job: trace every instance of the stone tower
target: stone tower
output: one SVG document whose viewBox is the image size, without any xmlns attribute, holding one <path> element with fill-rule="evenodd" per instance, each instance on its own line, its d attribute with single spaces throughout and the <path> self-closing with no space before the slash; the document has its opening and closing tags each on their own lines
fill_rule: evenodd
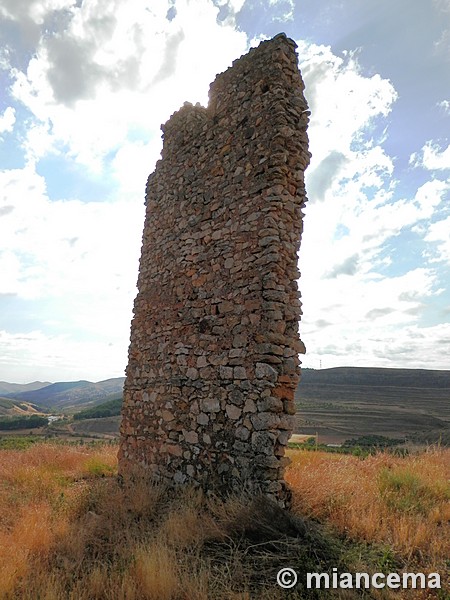
<svg viewBox="0 0 450 600">
<path fill-rule="evenodd" d="M 288 497 L 283 475 L 287 460 L 284 456 L 295 415 L 294 394 L 299 378 L 299 354 L 305 350 L 297 334 L 301 308 L 296 282 L 299 276 L 297 264 L 302 228 L 302 208 L 305 202 L 304 173 L 310 158 L 307 135 L 308 114 L 293 41 L 281 34 L 251 50 L 211 83 L 208 108 L 186 104 L 162 127 L 164 142 L 162 156 L 149 178 L 146 190 L 146 213 L 138 285 L 132 324 L 122 420 L 118 470 L 123 477 L 142 470 L 158 481 L 181 484 L 190 483 L 220 492 L 235 491 L 242 487 L 267 494 L 283 505 Z"/>
</svg>

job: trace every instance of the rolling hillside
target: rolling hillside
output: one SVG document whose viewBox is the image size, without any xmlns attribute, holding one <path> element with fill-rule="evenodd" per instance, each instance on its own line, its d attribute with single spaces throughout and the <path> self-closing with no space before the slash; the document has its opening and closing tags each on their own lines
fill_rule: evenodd
<svg viewBox="0 0 450 600">
<path fill-rule="evenodd" d="M 301 384 L 316 384 L 361 386 L 380 387 L 391 387 L 432 389 L 444 389 L 450 392 L 450 370 L 399 369 L 387 368 L 343 367 L 317 370 L 313 369 L 302 369 Z"/>
<path fill-rule="evenodd" d="M 13 400 L 9 398 L 0 397 L 0 417 L 6 416 L 11 417 L 38 414 L 42 413 L 43 411 L 40 407 L 30 403 Z"/>
<path fill-rule="evenodd" d="M 96 418 L 100 418 L 111 417 L 120 415 L 123 401 L 123 394 L 121 393 L 116 395 L 107 401 L 87 409 L 74 413 L 74 420 L 82 420 Z"/>
<path fill-rule="evenodd" d="M 114 378 L 94 383 L 88 381 L 66 382 L 61 382 L 55 383 L 34 391 L 26 391 L 8 396 L 14 399 L 38 404 L 51 409 L 64 412 L 72 412 L 99 404 L 107 400 L 112 396 L 122 392 L 124 380 L 123 376 L 122 378 Z"/>
<path fill-rule="evenodd" d="M 306 369 L 302 371 L 302 379 L 296 393 L 298 411 L 296 431 L 312 435 L 318 433 L 320 439 L 326 443 L 340 443 L 347 439 L 370 434 L 401 438 L 424 443 L 439 441 L 450 444 L 450 371 L 437 371 L 398 369 L 352 368 L 333 368 L 335 369 L 314 370 Z"/>
<path fill-rule="evenodd" d="M 438 441 L 450 446 L 450 371 L 362 368 L 336 368 L 319 370 L 303 369 L 302 378 L 296 393 L 297 411 L 296 433 L 311 435 L 318 433 L 320 441 L 326 443 L 341 443 L 348 439 L 371 435 L 380 435 L 392 438 L 399 438 L 418 443 L 434 443 Z M 15 415 L 39 411 L 39 407 L 45 407 L 54 412 L 75 413 L 93 408 L 107 409 L 104 416 L 96 411 L 85 413 L 82 419 L 76 419 L 76 429 L 81 431 L 89 427 L 102 432 L 104 428 L 103 418 L 109 418 L 108 433 L 117 432 L 120 418 L 117 414 L 125 378 L 113 378 L 95 383 L 87 381 L 53 383 L 40 389 L 11 394 L 0 400 L 0 415 Z M 112 406 L 115 410 L 108 412 Z"/>
</svg>

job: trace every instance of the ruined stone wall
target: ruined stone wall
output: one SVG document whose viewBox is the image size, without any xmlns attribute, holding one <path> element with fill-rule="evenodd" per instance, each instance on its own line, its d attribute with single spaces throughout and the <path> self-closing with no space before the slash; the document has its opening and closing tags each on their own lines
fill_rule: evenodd
<svg viewBox="0 0 450 600">
<path fill-rule="evenodd" d="M 298 353 L 304 351 L 297 332 L 301 312 L 297 282 L 297 257 L 302 229 L 302 207 L 305 200 L 304 171 L 309 161 L 307 134 L 308 114 L 293 41 L 280 34 L 237 60 L 211 84 L 209 107 L 185 105 L 165 123 L 162 157 L 148 181 L 146 195 L 147 206 L 134 319 L 132 323 L 119 456 L 119 472 L 125 476 L 140 466 L 157 479 L 178 483 L 192 483 L 217 490 L 238 490 L 242 485 L 265 492 L 282 503 L 286 493 L 283 477 L 286 460 L 284 451 L 293 426 L 294 394 L 299 378 Z"/>
</svg>

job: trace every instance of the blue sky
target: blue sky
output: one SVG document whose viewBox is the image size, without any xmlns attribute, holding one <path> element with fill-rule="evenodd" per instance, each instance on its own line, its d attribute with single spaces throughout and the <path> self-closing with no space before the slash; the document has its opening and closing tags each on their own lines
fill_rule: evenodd
<svg viewBox="0 0 450 600">
<path fill-rule="evenodd" d="M 300 260 L 304 316 L 299 329 L 308 351 L 302 361 L 305 367 L 368 366 L 450 369 L 450 178 L 450 0 L 263 0 L 1 0 L 0 17 L 0 380 L 19 382 L 86 379 L 97 380 L 124 375 L 144 216 L 143 196 L 147 175 L 152 171 L 161 149 L 160 125 L 186 101 L 207 103 L 209 83 L 250 47 L 282 31 L 296 41 L 311 114 L 309 132 L 312 161 L 307 173 L 308 204 Z"/>
</svg>

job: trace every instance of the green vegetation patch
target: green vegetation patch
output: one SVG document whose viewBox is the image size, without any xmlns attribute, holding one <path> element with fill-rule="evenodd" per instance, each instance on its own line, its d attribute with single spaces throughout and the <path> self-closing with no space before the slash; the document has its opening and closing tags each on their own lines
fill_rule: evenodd
<svg viewBox="0 0 450 600">
<path fill-rule="evenodd" d="M 22 436 L 18 437 L 12 436 L 0 436 L 0 450 L 24 450 L 28 448 L 37 442 L 42 443 L 42 438 L 37 436 Z"/>
<path fill-rule="evenodd" d="M 104 477 L 109 476 L 115 473 L 116 469 L 110 465 L 103 461 L 98 457 L 93 456 L 89 458 L 86 462 L 84 466 L 87 472 L 91 475 L 98 477 Z"/>
<path fill-rule="evenodd" d="M 39 415 L 25 415 L 23 416 L 1 417 L 0 420 L 0 430 L 13 430 L 28 429 L 39 428 L 48 425 L 48 419 Z"/>
<path fill-rule="evenodd" d="M 101 404 L 97 406 L 76 413 L 73 415 L 74 420 L 79 420 L 117 416 L 121 414 L 122 404 L 123 400 L 121 395 L 120 397 Z"/>
<path fill-rule="evenodd" d="M 382 449 L 396 446 L 401 445 L 405 443 L 405 438 L 390 438 L 380 435 L 366 435 L 355 438 L 350 439 L 345 441 L 343 445 L 347 447 L 353 447 L 357 446 L 367 448 L 378 448 Z"/>
<path fill-rule="evenodd" d="M 9 409 L 14 408 L 15 404 L 14 402 L 6 398 L 2 397 L 0 397 L 0 407 L 7 409 Z"/>
<path fill-rule="evenodd" d="M 305 450 L 344 454 L 349 454 L 364 458 L 370 455 L 376 454 L 377 452 L 386 450 L 392 453 L 403 456 L 408 454 L 407 449 L 402 447 L 405 443 L 405 439 L 395 438 L 390 438 L 379 435 L 367 435 L 347 440 L 341 445 L 329 445 L 321 443 L 317 443 L 315 437 L 310 437 L 304 442 L 300 443 L 292 442 L 287 445 L 291 448 Z"/>
<path fill-rule="evenodd" d="M 383 500 L 389 508 L 401 513 L 413 513 L 426 515 L 435 507 L 437 502 L 450 497 L 450 487 L 445 489 L 439 486 L 432 487 L 416 475 L 407 469 L 393 469 L 385 468 L 381 470 L 378 483 L 380 492 Z"/>
</svg>

